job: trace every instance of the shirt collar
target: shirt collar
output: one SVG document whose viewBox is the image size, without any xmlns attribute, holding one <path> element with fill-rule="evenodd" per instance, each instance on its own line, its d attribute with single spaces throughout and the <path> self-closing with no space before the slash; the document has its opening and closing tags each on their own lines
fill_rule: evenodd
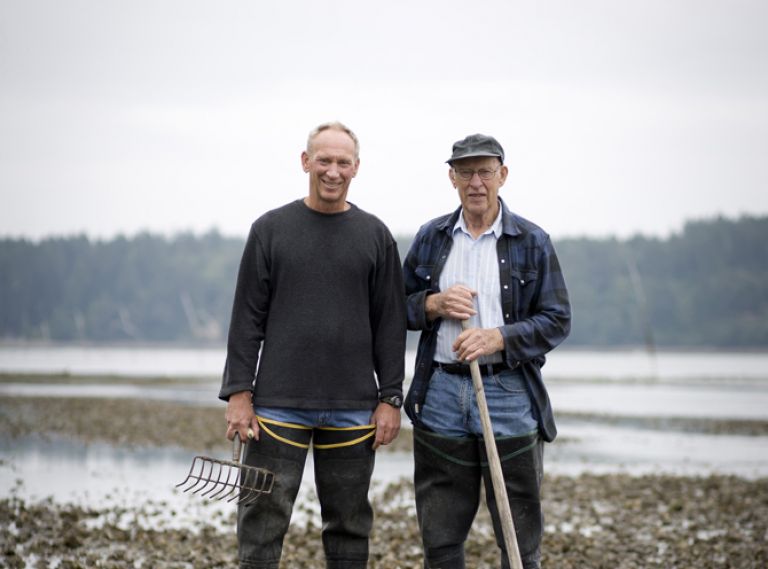
<svg viewBox="0 0 768 569">
<path fill-rule="evenodd" d="M 499 201 L 499 208 L 498 213 L 493 223 L 482 235 L 493 233 L 497 240 L 502 234 L 502 205 Z M 471 236 L 471 234 L 468 229 L 463 214 L 463 208 L 461 208 L 458 218 L 453 228 L 453 233 L 455 233 L 458 229 Z"/>
</svg>

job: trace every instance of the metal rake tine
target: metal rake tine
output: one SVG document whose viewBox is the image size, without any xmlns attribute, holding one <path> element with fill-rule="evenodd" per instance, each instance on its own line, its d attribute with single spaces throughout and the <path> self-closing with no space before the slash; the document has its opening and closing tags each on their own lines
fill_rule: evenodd
<svg viewBox="0 0 768 569">
<path fill-rule="evenodd" d="M 253 485 L 248 483 L 249 475 L 256 475 L 259 473 L 251 470 L 245 470 L 241 472 L 240 491 L 237 497 L 240 499 L 237 502 L 238 505 L 247 505 L 258 499 L 258 492 L 255 492 Z M 254 494 L 256 495 L 254 499 Z"/>
<path fill-rule="evenodd" d="M 240 487 L 240 493 L 234 496 L 229 500 L 230 502 L 237 498 L 237 505 L 244 505 L 253 504 L 259 497 L 262 494 L 253 490 L 253 488 L 246 488 Z"/>
<path fill-rule="evenodd" d="M 210 482 L 212 482 L 212 478 L 211 478 L 214 466 L 214 461 L 207 459 L 202 462 L 199 481 L 203 482 L 202 486 L 201 486 L 192 493 L 196 494 L 207 488 Z M 206 464 L 210 466 L 207 477 L 205 475 L 205 468 Z M 200 495 L 205 495 L 209 490 Z"/>
<path fill-rule="evenodd" d="M 190 492 L 212 500 L 224 500 L 241 504 L 250 504 L 257 500 L 262 493 L 268 493 L 272 491 L 275 475 L 271 471 L 243 464 L 241 455 L 243 447 L 237 433 L 233 441 L 233 461 L 226 461 L 200 456 L 195 456 L 186 478 L 176 487 L 184 487 L 183 492 Z"/>
<path fill-rule="evenodd" d="M 183 486 L 192 478 L 192 474 L 197 463 L 199 457 L 195 457 L 192 462 L 190 469 L 185 479 L 180 483 L 174 486 L 178 488 Z M 185 492 L 188 490 L 182 490 Z M 199 480 L 199 477 L 196 478 Z"/>
<path fill-rule="evenodd" d="M 245 489 L 244 495 L 238 503 L 241 504 L 247 505 L 255 503 L 261 496 L 262 494 L 266 493 L 262 489 L 253 487 L 249 487 Z"/>
<path fill-rule="evenodd" d="M 236 491 L 228 500 L 228 502 L 234 502 L 238 505 L 244 503 L 245 497 L 248 497 L 250 489 L 247 484 L 247 472 L 239 472 L 239 479 L 236 485 Z"/>
<path fill-rule="evenodd" d="M 237 505 L 242 505 L 246 506 L 251 504 L 255 502 L 260 496 L 260 492 L 255 492 L 250 489 L 241 489 L 241 495 L 240 499 L 237 503 Z"/>
<path fill-rule="evenodd" d="M 188 492 L 193 489 L 200 483 L 200 479 L 198 478 L 196 479 L 192 479 L 187 487 L 182 490 L 184 492 Z"/>
<path fill-rule="evenodd" d="M 205 479 L 203 476 L 203 471 L 205 467 L 206 461 L 203 457 L 195 457 L 193 464 L 190 470 L 190 473 L 185 481 L 191 480 L 191 483 L 183 491 L 185 492 L 192 491 L 196 493 L 205 487 Z M 196 463 L 199 467 L 199 472 L 195 473 L 193 471 Z M 195 489 L 201 482 L 204 483 L 202 487 L 196 490 Z"/>
<path fill-rule="evenodd" d="M 192 478 L 196 481 L 188 487 L 186 491 L 192 491 L 193 494 L 197 494 L 197 493 L 206 487 L 207 481 L 204 475 L 204 471 L 207 461 L 204 459 L 200 461 L 199 467 L 199 471 Z"/>
<path fill-rule="evenodd" d="M 222 470 L 223 470 L 222 466 L 219 462 L 215 461 L 211 461 L 211 469 L 209 473 L 208 482 L 211 483 L 209 489 L 205 492 L 200 495 L 206 497 L 210 497 L 210 494 L 218 491 L 219 482 L 221 478 Z M 215 481 L 213 478 L 213 472 L 214 468 L 218 468 L 216 469 L 217 475 Z"/>
<path fill-rule="evenodd" d="M 226 471 L 227 475 L 225 480 L 221 480 L 219 484 L 221 486 L 221 490 L 212 496 L 210 497 L 219 500 L 224 500 L 231 501 L 237 496 L 236 492 L 239 490 L 239 486 L 237 482 L 238 475 L 238 469 L 232 465 L 226 465 Z M 232 494 L 236 494 L 233 498 L 229 498 Z M 233 474 L 234 476 L 234 480 L 232 480 Z"/>
<path fill-rule="evenodd" d="M 269 493 L 272 488 L 274 476 L 271 472 L 262 470 L 260 470 L 254 473 L 254 481 L 251 488 L 260 493 Z"/>
<path fill-rule="evenodd" d="M 255 489 L 260 493 L 267 492 L 271 490 L 273 476 L 271 472 L 263 470 L 258 470 L 253 473 L 254 475 L 254 483 L 250 486 Z"/>
<path fill-rule="evenodd" d="M 273 473 L 260 469 L 249 469 L 243 472 L 243 481 L 241 485 L 241 497 L 238 503 L 247 505 L 255 502 L 262 494 L 271 492 L 274 479 Z"/>
<path fill-rule="evenodd" d="M 221 489 L 215 494 L 209 497 L 213 499 L 222 500 L 228 497 L 232 493 L 232 489 L 234 485 L 230 481 L 233 471 L 233 467 L 229 465 L 226 465 L 226 468 L 222 467 L 222 471 L 226 470 L 226 479 L 224 480 L 217 481 L 217 485 L 221 485 Z"/>
<path fill-rule="evenodd" d="M 229 474 L 235 474 L 235 480 L 231 483 L 228 476 L 227 482 L 230 489 L 228 493 L 221 497 L 222 500 L 226 499 L 227 502 L 231 502 L 239 497 L 242 488 L 242 484 L 240 480 L 241 476 L 241 472 L 238 467 L 233 467 Z"/>
<path fill-rule="evenodd" d="M 262 480 L 260 487 L 260 492 L 265 493 L 271 493 L 274 482 L 275 476 L 273 472 L 264 470 L 260 470 L 258 473 L 258 477 Z"/>
</svg>

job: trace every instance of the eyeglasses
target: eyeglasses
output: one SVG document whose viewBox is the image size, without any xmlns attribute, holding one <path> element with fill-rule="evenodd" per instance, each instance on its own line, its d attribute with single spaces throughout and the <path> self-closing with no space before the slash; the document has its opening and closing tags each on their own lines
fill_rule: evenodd
<svg viewBox="0 0 768 569">
<path fill-rule="evenodd" d="M 466 181 L 471 180 L 475 173 L 483 180 L 489 180 L 493 178 L 495 174 L 499 171 L 499 167 L 493 170 L 489 169 L 481 169 L 477 170 L 465 168 L 454 168 L 454 172 L 457 174 L 459 178 Z"/>
</svg>

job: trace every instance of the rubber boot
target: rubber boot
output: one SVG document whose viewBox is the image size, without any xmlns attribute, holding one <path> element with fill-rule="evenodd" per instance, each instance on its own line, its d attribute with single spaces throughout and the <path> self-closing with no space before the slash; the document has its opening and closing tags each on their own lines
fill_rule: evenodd
<svg viewBox="0 0 768 569">
<path fill-rule="evenodd" d="M 501 437 L 496 439 L 497 446 L 513 519 L 518 547 L 524 569 L 540 569 L 540 545 L 543 532 L 543 516 L 540 500 L 540 490 L 543 474 L 543 444 L 537 434 L 515 437 Z M 502 569 L 510 569 L 505 546 L 500 518 L 485 450 L 484 442 L 481 451 L 483 463 L 483 477 L 485 485 L 487 506 L 490 512 L 498 545 L 501 550 Z"/>
<path fill-rule="evenodd" d="M 354 430 L 314 429 L 313 450 L 316 488 L 321 508 L 322 527 L 322 540 L 328 569 L 366 569 L 369 553 L 369 537 L 373 522 L 373 511 L 368 498 L 370 483 L 374 467 L 375 453 L 372 448 L 373 437 L 365 438 L 365 434 L 373 434 L 373 426 Z"/>
<path fill-rule="evenodd" d="M 429 431 L 414 428 L 415 494 L 418 521 L 422 536 L 424 551 L 424 567 L 431 569 L 465 569 L 464 545 L 479 506 L 481 477 L 480 459 L 477 437 L 460 438 L 443 436 Z"/>
<path fill-rule="evenodd" d="M 312 431 L 269 426 L 279 436 L 298 442 L 302 447 L 292 445 L 274 438 L 262 430 L 258 441 L 252 440 L 247 443 L 244 460 L 246 464 L 271 470 L 275 475 L 274 483 L 271 493 L 263 495 L 253 504 L 238 507 L 238 523 L 237 527 L 240 569 L 278 569 L 281 557 L 284 537 L 288 529 L 295 500 L 300 487 L 309 443 Z"/>
</svg>

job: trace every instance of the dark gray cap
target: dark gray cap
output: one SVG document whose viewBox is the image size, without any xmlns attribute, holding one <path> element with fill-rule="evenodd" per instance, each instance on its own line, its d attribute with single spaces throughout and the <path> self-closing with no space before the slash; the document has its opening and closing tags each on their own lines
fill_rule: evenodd
<svg viewBox="0 0 768 569">
<path fill-rule="evenodd" d="M 462 140 L 454 142 L 452 156 L 446 163 L 452 164 L 453 161 L 465 158 L 486 156 L 497 157 L 504 163 L 504 153 L 503 149 L 497 140 L 493 137 L 481 134 L 475 134 L 467 136 Z"/>
</svg>

